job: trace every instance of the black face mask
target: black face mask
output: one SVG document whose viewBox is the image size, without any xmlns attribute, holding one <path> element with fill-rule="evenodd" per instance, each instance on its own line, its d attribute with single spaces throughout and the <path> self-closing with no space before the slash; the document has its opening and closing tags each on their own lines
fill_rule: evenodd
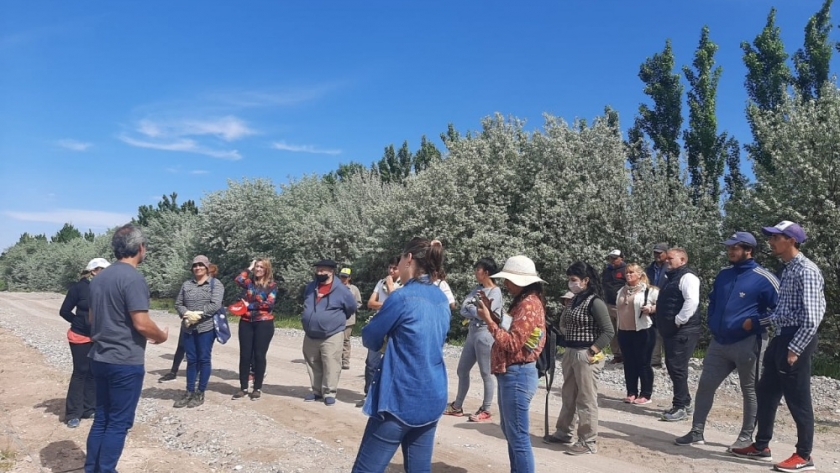
<svg viewBox="0 0 840 473">
<path fill-rule="evenodd" d="M 315 280 L 319 283 L 323 283 L 327 281 L 329 279 L 329 275 L 327 274 L 316 274 L 315 276 Z"/>
</svg>

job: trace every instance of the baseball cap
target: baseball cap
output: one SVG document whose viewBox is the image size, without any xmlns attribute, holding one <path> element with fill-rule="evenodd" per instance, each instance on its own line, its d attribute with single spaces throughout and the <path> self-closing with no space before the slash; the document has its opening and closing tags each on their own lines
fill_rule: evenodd
<svg viewBox="0 0 840 473">
<path fill-rule="evenodd" d="M 85 270 L 88 271 L 92 271 L 98 268 L 106 268 L 111 265 L 106 259 L 102 258 L 94 258 L 86 265 Z"/>
<path fill-rule="evenodd" d="M 654 245 L 653 250 L 654 253 L 660 253 L 665 252 L 669 249 L 669 245 L 665 242 L 661 242 Z"/>
<path fill-rule="evenodd" d="M 313 266 L 318 267 L 327 267 L 336 268 L 338 264 L 334 261 L 329 259 L 323 259 L 313 264 Z"/>
<path fill-rule="evenodd" d="M 342 268 L 339 273 L 339 277 L 350 277 L 352 273 L 351 269 L 349 268 Z"/>
<path fill-rule="evenodd" d="M 607 256 L 611 258 L 614 257 L 621 257 L 622 255 L 621 251 L 617 249 L 614 249 L 610 251 Z"/>
<path fill-rule="evenodd" d="M 723 244 L 728 246 L 735 245 L 741 243 L 752 247 L 756 247 L 757 243 L 755 237 L 751 233 L 747 232 L 736 232 L 728 238 Z"/>
<path fill-rule="evenodd" d="M 762 231 L 765 235 L 782 234 L 794 239 L 798 243 L 803 243 L 807 238 L 806 234 L 799 224 L 785 220 L 772 227 L 763 227 Z"/>
</svg>

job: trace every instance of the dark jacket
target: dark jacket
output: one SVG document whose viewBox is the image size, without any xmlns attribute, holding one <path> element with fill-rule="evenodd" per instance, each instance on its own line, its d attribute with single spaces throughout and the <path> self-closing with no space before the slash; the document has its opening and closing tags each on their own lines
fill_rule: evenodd
<svg viewBox="0 0 840 473">
<path fill-rule="evenodd" d="M 765 317 L 777 305 L 779 294 L 779 281 L 770 271 L 757 264 L 752 258 L 742 263 L 735 264 L 720 271 L 715 279 L 712 291 L 709 295 L 708 317 L 707 318 L 710 331 L 717 342 L 723 344 L 731 344 L 753 335 L 762 333 L 764 329 L 760 326 L 759 319 Z M 746 319 L 752 319 L 752 330 L 748 332 L 742 328 Z"/>
<path fill-rule="evenodd" d="M 615 305 L 618 291 L 626 284 L 626 264 L 623 260 L 619 265 L 615 266 L 608 264 L 602 273 L 602 284 L 604 292 L 604 301 L 609 305 Z"/>
<path fill-rule="evenodd" d="M 665 274 L 664 263 L 661 271 L 661 281 L 656 281 L 656 262 L 651 262 L 645 269 L 645 273 L 649 280 L 649 284 L 659 287 L 661 282 L 664 286 L 664 272 Z"/>
<path fill-rule="evenodd" d="M 351 292 L 338 278 L 334 277 L 328 294 L 317 300 L 318 284 L 315 280 L 308 284 L 304 291 L 304 305 L 302 317 L 302 324 L 307 337 L 314 339 L 325 339 L 345 330 L 347 319 L 357 311 L 357 303 Z"/>
<path fill-rule="evenodd" d="M 83 278 L 71 286 L 62 304 L 59 312 L 61 317 L 71 324 L 70 330 L 80 335 L 89 337 L 91 334 L 91 329 L 88 318 L 89 310 L 89 300 L 90 282 L 88 278 Z M 72 311 L 75 307 L 75 313 Z"/>
<path fill-rule="evenodd" d="M 678 331 L 700 331 L 699 305 L 695 312 L 684 325 L 677 327 L 675 320 L 676 316 L 682 309 L 685 300 L 679 287 L 682 277 L 690 273 L 696 276 L 697 272 L 685 265 L 673 270 L 667 272 L 665 282 L 660 290 L 656 305 L 656 322 L 657 328 L 663 337 L 667 337 L 676 335 Z"/>
</svg>

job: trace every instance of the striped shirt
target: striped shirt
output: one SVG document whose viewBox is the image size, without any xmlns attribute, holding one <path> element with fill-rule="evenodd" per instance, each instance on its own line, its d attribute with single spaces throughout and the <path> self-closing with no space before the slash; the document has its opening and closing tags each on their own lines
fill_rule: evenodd
<svg viewBox="0 0 840 473">
<path fill-rule="evenodd" d="M 799 356 L 813 339 L 822 320 L 826 309 L 826 302 L 824 292 L 824 280 L 820 270 L 815 264 L 799 252 L 791 261 L 787 263 L 781 278 L 778 304 L 766 319 L 762 320 L 762 325 L 771 324 L 778 330 L 787 327 L 798 327 L 793 338 L 789 344 L 788 348 Z"/>
<path fill-rule="evenodd" d="M 182 318 L 187 311 L 199 311 L 203 312 L 202 318 L 197 324 L 187 327 L 181 324 L 182 330 L 190 333 L 196 331 L 203 333 L 214 330 L 214 325 L 212 315 L 221 308 L 224 295 L 224 286 L 220 281 L 209 278 L 203 283 L 199 285 L 193 278 L 184 282 L 175 302 L 175 306 L 178 313 Z"/>
</svg>

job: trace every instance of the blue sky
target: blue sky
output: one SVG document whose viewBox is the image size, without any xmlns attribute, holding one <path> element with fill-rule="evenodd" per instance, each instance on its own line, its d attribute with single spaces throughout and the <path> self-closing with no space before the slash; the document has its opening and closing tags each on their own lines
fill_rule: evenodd
<svg viewBox="0 0 840 473">
<path fill-rule="evenodd" d="M 407 140 L 414 151 L 424 133 L 440 147 L 439 135 L 451 121 L 461 131 L 478 128 L 481 118 L 496 112 L 527 119 L 529 127 L 540 127 L 544 111 L 567 119 L 596 117 L 608 104 L 619 111 L 624 129 L 631 125 L 640 102 L 647 102 L 637 75 L 640 64 L 672 39 L 678 66 L 691 63 L 703 24 L 709 25 L 712 39 L 721 47 L 715 57 L 724 70 L 718 92 L 719 125 L 745 143 L 751 139 L 743 111 L 746 100 L 740 42 L 754 40 L 774 4 L 787 50 L 791 54 L 802 45 L 804 25 L 823 2 L 815 0 L 597 1 L 487 1 L 481 2 L 397 1 L 224 2 L 220 1 L 118 2 L 100 0 L 84 2 L 4 2 L 0 7 L 0 200 L 0 249 L 12 245 L 23 232 L 53 234 L 66 222 L 98 232 L 129 220 L 142 204 L 155 204 L 162 195 L 177 191 L 181 200 L 199 200 L 204 193 L 225 188 L 228 179 L 268 177 L 279 183 L 307 174 L 329 172 L 342 162 L 357 161 L 367 164 L 380 158 L 386 145 Z"/>
</svg>

